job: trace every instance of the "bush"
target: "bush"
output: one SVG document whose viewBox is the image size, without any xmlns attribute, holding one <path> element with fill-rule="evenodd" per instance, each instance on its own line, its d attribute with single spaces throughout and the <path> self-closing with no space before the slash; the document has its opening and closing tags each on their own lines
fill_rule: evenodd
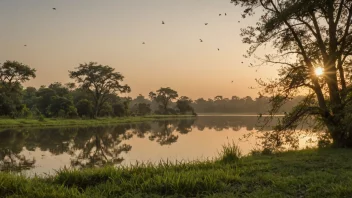
<svg viewBox="0 0 352 198">
<path fill-rule="evenodd" d="M 67 111 L 67 113 L 66 113 L 69 118 L 74 118 L 78 116 L 77 110 L 74 106 L 70 106 Z"/>
<path fill-rule="evenodd" d="M 92 117 L 93 115 L 93 106 L 92 102 L 86 99 L 83 99 L 76 103 L 78 104 L 76 104 L 77 114 L 81 117 Z"/>
<path fill-rule="evenodd" d="M 37 117 L 38 121 L 43 122 L 45 121 L 44 116 L 41 114 Z"/>
<path fill-rule="evenodd" d="M 125 107 L 125 105 L 120 103 L 117 103 L 112 106 L 113 112 L 114 115 L 118 117 L 122 117 L 126 115 L 127 113 Z"/>
<path fill-rule="evenodd" d="M 64 110 L 62 109 L 60 109 L 57 114 L 57 117 L 61 118 L 65 118 L 66 116 L 66 114 Z"/>
</svg>

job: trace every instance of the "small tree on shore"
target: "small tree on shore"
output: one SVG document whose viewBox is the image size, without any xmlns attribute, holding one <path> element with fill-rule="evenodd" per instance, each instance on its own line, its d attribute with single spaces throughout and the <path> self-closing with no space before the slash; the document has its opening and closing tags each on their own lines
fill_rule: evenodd
<svg viewBox="0 0 352 198">
<path fill-rule="evenodd" d="M 177 91 L 174 90 L 169 87 L 165 87 L 167 88 L 160 88 L 160 89 L 155 92 L 157 93 L 151 92 L 149 94 L 149 98 L 150 96 L 151 100 L 154 100 L 159 103 L 160 106 L 159 106 L 165 115 L 166 114 L 168 113 L 168 106 L 173 100 L 177 99 L 178 95 Z"/>
</svg>

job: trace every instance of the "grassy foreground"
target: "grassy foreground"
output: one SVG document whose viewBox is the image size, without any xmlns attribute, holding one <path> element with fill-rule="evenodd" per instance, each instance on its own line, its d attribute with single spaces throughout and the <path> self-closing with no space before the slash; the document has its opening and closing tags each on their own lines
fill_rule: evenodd
<svg viewBox="0 0 352 198">
<path fill-rule="evenodd" d="M 148 116 L 128 117 L 108 118 L 88 119 L 54 119 L 46 118 L 42 121 L 34 119 L 8 119 L 0 118 L 0 127 L 6 128 L 19 127 L 39 127 L 62 126 L 78 126 L 82 125 L 87 126 L 108 125 L 110 124 L 131 123 L 159 120 L 193 117 L 195 117 L 191 115 L 152 115 Z"/>
<path fill-rule="evenodd" d="M 56 176 L 44 178 L 35 178 L 29 179 L 24 177 L 6 173 L 0 173 L 0 195 L 6 197 L 352 197 L 352 150 L 336 149 L 326 149 L 322 150 L 308 150 L 289 152 L 266 156 L 255 156 L 245 157 L 236 162 L 228 163 L 217 161 L 169 164 L 163 163 L 156 165 L 140 165 L 128 168 L 117 168 L 108 167 L 97 169 L 88 169 L 81 171 L 60 171 Z"/>
</svg>

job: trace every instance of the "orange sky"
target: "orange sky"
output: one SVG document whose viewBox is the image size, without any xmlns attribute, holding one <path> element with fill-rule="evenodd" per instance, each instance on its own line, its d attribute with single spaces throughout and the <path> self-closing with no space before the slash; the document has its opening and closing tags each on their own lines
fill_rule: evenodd
<svg viewBox="0 0 352 198">
<path fill-rule="evenodd" d="M 125 76 L 125 82 L 131 86 L 132 92 L 126 95 L 134 97 L 139 94 L 146 95 L 150 92 L 162 87 L 168 86 L 178 91 L 180 95 L 185 95 L 195 99 L 200 97 L 211 98 L 217 95 L 228 97 L 235 95 L 242 97 L 249 95 L 255 97 L 258 90 L 249 89 L 250 86 L 256 86 L 255 78 L 275 77 L 276 69 L 271 67 L 253 68 L 247 67 L 252 60 L 244 59 L 243 55 L 249 46 L 241 43 L 240 29 L 256 22 L 254 18 L 244 20 L 240 17 L 241 9 L 231 4 L 229 0 L 104 0 L 97 1 L 93 0 L 0 0 L 0 23 L 2 28 L 0 39 L 0 62 L 7 60 L 17 60 L 37 69 L 37 78 L 25 84 L 27 86 L 35 86 L 46 85 L 57 81 L 66 83 L 71 81 L 68 76 L 68 70 L 72 70 L 81 63 L 93 61 L 113 67 Z M 166 25 L 160 24 L 163 19 Z M 200 43 L 199 38 L 205 42 Z M 56 11 L 51 9 L 57 7 Z"/>
</svg>

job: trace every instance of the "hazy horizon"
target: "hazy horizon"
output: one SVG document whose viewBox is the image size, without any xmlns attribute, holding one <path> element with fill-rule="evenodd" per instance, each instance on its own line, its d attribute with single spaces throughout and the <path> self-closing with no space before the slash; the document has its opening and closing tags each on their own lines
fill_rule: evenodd
<svg viewBox="0 0 352 198">
<path fill-rule="evenodd" d="M 86 0 L 58 0 L 46 1 L 34 0 L 25 2 L 18 0 L 2 0 L 0 4 L 0 22 L 4 28 L 0 40 L 3 45 L 0 55 L 0 62 L 7 60 L 14 60 L 24 63 L 37 70 L 37 77 L 24 85 L 37 87 L 55 82 L 73 82 L 68 76 L 68 70 L 73 70 L 81 63 L 93 61 L 105 65 L 109 65 L 125 76 L 125 81 L 132 89 L 131 93 L 121 95 L 134 97 L 140 94 L 145 95 L 162 87 L 170 87 L 178 91 L 179 95 L 189 96 L 194 99 L 202 97 L 206 99 L 221 95 L 229 98 L 234 95 L 241 97 L 249 96 L 256 97 L 258 90 L 248 88 L 256 85 L 255 78 L 265 78 L 274 77 L 277 73 L 275 67 L 249 68 L 250 61 L 243 57 L 249 46 L 243 43 L 240 34 L 240 29 L 256 22 L 255 18 L 241 19 L 241 9 L 231 4 L 229 0 L 216 1 L 206 0 L 153 0 L 149 1 L 107 0 L 100 1 Z"/>
</svg>

